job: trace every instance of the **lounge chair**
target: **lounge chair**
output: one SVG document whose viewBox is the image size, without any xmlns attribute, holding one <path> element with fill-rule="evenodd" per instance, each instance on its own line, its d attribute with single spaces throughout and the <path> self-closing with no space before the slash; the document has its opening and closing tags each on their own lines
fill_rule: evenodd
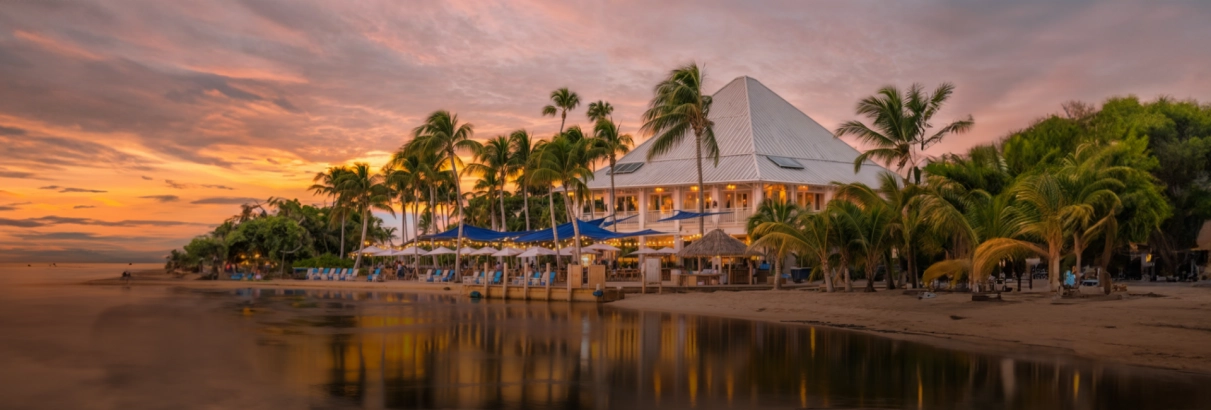
<svg viewBox="0 0 1211 410">
<path fill-rule="evenodd" d="M 342 268 L 336 268 L 338 269 L 334 269 L 334 271 L 329 273 L 327 277 L 328 282 L 329 281 L 334 281 L 338 280 L 339 276 L 342 274 L 343 270 Z"/>
<path fill-rule="evenodd" d="M 540 275 L 536 280 L 535 285 L 544 286 L 546 285 L 548 281 L 553 283 L 556 277 L 556 272 L 549 272 L 545 281 Z"/>
<path fill-rule="evenodd" d="M 231 280 L 234 280 L 238 281 L 243 279 L 243 274 L 239 273 L 233 273 L 230 277 Z"/>
<path fill-rule="evenodd" d="M 439 277 L 443 274 L 443 270 L 439 269 L 432 273 L 428 274 L 426 280 L 424 281 L 429 282 L 437 282 Z"/>
<path fill-rule="evenodd" d="M 482 284 L 482 282 L 485 272 L 481 271 L 475 273 L 471 276 L 463 278 L 463 283 L 474 284 Z"/>
<path fill-rule="evenodd" d="M 442 277 L 438 279 L 438 282 L 453 282 L 455 279 L 456 274 L 456 270 L 453 269 L 445 271 L 447 272 L 446 276 Z"/>
<path fill-rule="evenodd" d="M 541 282 L 541 272 L 536 271 L 531 273 L 531 274 L 527 279 L 526 277 L 526 282 L 531 285 L 536 285 Z"/>
<path fill-rule="evenodd" d="M 495 271 L 492 276 L 490 284 L 501 284 L 503 273 L 502 275 L 502 271 Z"/>
<path fill-rule="evenodd" d="M 374 272 L 369 275 L 368 274 L 367 281 L 369 282 L 373 282 L 377 281 L 380 276 L 382 268 L 377 268 Z"/>
</svg>

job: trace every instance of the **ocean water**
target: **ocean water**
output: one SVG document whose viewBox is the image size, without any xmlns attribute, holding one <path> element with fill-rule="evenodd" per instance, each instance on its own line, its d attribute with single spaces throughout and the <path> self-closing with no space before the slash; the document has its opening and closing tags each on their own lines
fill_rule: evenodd
<svg viewBox="0 0 1211 410">
<path fill-rule="evenodd" d="M 83 280 L 117 276 L 123 269 L 156 267 L 116 265 L 61 265 L 57 268 L 0 264 L 0 408 L 186 408 L 659 409 L 856 408 L 931 409 L 1206 409 L 1211 401 L 1211 377 L 1176 372 L 1118 366 L 1065 357 L 979 354 L 837 330 L 687 315 L 641 312 L 596 305 L 536 302 L 475 301 L 451 296 L 400 293 L 273 289 L 201 290 L 179 287 L 78 285 Z"/>
</svg>

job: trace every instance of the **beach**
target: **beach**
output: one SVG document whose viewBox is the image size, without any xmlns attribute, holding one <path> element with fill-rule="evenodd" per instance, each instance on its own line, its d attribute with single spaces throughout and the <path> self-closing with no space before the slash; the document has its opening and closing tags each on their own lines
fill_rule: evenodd
<svg viewBox="0 0 1211 410">
<path fill-rule="evenodd" d="M 1128 282 L 1129 292 L 1054 301 L 1038 282 L 1034 291 L 1003 294 L 1003 301 L 973 302 L 969 293 L 938 293 L 935 299 L 921 299 L 904 291 L 852 292 L 827 293 L 807 289 L 785 290 L 628 294 L 624 300 L 609 303 L 610 307 L 830 327 L 931 344 L 942 347 L 999 354 L 1069 356 L 1121 364 L 1211 374 L 1211 314 L 1211 287 L 1179 283 Z M 177 278 L 154 269 L 138 273 L 132 285 L 170 285 L 204 289 L 271 288 L 362 290 L 456 295 L 461 285 L 394 281 L 384 283 L 277 280 L 255 282 L 190 280 L 196 274 Z M 89 281 L 94 285 L 122 284 L 118 278 Z"/>
</svg>

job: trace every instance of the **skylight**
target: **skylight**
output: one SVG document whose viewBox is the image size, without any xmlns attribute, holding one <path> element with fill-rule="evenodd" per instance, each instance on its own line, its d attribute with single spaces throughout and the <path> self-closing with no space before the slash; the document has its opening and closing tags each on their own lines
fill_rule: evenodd
<svg viewBox="0 0 1211 410">
<path fill-rule="evenodd" d="M 768 156 L 766 157 L 778 166 L 782 168 L 791 169 L 804 169 L 804 166 L 794 159 L 790 158 L 773 156 Z"/>
<path fill-rule="evenodd" d="M 638 163 L 633 163 L 617 164 L 611 172 L 611 174 L 627 174 L 632 173 L 636 171 L 644 165 L 643 161 Z"/>
</svg>

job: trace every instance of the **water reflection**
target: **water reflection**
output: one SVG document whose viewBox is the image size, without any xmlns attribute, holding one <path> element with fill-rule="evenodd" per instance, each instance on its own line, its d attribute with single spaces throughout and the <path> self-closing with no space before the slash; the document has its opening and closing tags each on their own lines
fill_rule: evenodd
<svg viewBox="0 0 1211 410">
<path fill-rule="evenodd" d="M 1211 401 L 1211 393 L 1199 389 L 1209 379 L 1170 372 L 1101 367 L 1092 363 L 1070 360 L 1025 360 L 962 352 L 834 330 L 684 315 L 638 312 L 585 304 L 478 301 L 431 295 L 321 291 L 249 291 L 238 293 L 249 321 L 263 332 L 259 361 L 268 371 L 302 393 L 321 399 L 340 398 L 348 404 L 368 408 L 691 408 L 1002 408 L 1011 409 L 1198 408 Z"/>
</svg>

